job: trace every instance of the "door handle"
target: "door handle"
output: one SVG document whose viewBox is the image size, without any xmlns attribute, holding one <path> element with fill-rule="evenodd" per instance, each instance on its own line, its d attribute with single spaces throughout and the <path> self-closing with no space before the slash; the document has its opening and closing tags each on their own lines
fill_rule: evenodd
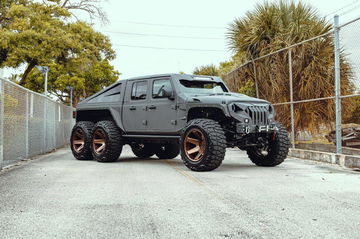
<svg viewBox="0 0 360 239">
<path fill-rule="evenodd" d="M 132 110 L 136 110 L 136 107 L 134 106 L 130 106 L 129 109 Z"/>
<path fill-rule="evenodd" d="M 155 105 L 151 105 L 146 108 L 150 109 L 156 109 L 156 106 Z"/>
</svg>

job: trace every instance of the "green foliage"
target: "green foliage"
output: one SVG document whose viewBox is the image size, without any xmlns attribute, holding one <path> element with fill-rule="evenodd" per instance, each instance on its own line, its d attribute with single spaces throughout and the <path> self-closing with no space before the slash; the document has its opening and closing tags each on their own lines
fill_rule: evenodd
<svg viewBox="0 0 360 239">
<path fill-rule="evenodd" d="M 256 95 L 255 85 L 253 81 L 249 80 L 244 84 L 244 85 L 239 88 L 238 92 L 252 97 L 255 97 Z"/>
<path fill-rule="evenodd" d="M 1 28 L 5 26 L 8 22 L 9 19 L 6 16 L 8 10 L 11 6 L 13 4 L 21 4 L 23 5 L 27 3 L 29 1 L 27 0 L 1 0 L 0 3 L 0 26 Z"/>
<path fill-rule="evenodd" d="M 210 65 L 206 65 L 198 67 L 195 68 L 193 72 L 194 75 L 200 75 L 215 76 L 219 76 L 219 70 L 216 65 L 211 64 Z"/>
<path fill-rule="evenodd" d="M 69 86 L 73 87 L 74 101 L 75 106 L 81 98 L 87 97 L 99 91 L 104 87 L 114 83 L 118 78 L 120 74 L 116 71 L 114 69 L 106 59 L 101 61 L 98 61 L 93 64 L 83 65 L 82 62 L 72 61 L 65 64 L 61 64 L 53 63 L 49 65 L 51 70 L 49 73 L 48 91 L 51 92 L 58 97 L 61 101 L 65 103 L 69 102 L 69 93 L 66 87 Z M 39 71 L 32 71 L 29 76 L 29 80 L 25 85 L 27 88 L 34 89 L 39 92 L 44 92 L 44 78 Z"/>
<path fill-rule="evenodd" d="M 100 33 L 93 30 L 92 26 L 84 22 L 78 21 L 71 21 L 71 14 L 67 8 L 61 6 L 62 1 L 56 0 L 46 1 L 43 3 L 39 3 L 23 0 L 6 0 L 8 1 L 0 4 L 0 16 L 4 16 L 5 22 L 0 29 L 0 67 L 8 67 L 17 68 L 25 64 L 26 68 L 24 72 L 21 76 L 20 84 L 38 92 L 43 92 L 43 77 L 33 68 L 37 65 L 44 65 L 49 66 L 50 70 L 49 75 L 49 92 L 59 97 L 62 102 L 68 102 L 68 92 L 65 90 L 66 86 L 72 86 L 75 90 L 75 104 L 82 97 L 86 97 L 117 80 L 119 73 L 110 65 L 109 61 L 115 58 L 115 53 L 108 38 Z"/>
<path fill-rule="evenodd" d="M 265 2 L 256 5 L 255 9 L 249 12 L 242 18 L 237 19 L 231 24 L 227 35 L 230 47 L 235 53 L 233 60 L 239 65 L 244 64 L 242 68 L 229 76 L 225 79 L 233 90 L 238 90 L 240 86 L 246 85 L 249 81 L 258 82 L 259 96 L 274 103 L 289 102 L 289 64 L 288 51 L 283 51 L 252 63 L 245 64 L 256 58 L 310 38 L 327 33 L 332 30 L 332 25 L 318 15 L 317 11 L 310 5 L 295 1 L 280 1 L 274 2 Z M 300 100 L 331 96 L 334 92 L 334 50 L 332 33 L 320 38 L 292 48 L 292 64 L 294 88 L 294 100 Z M 334 122 L 335 112 L 335 105 L 330 101 L 318 101 L 307 103 L 297 104 L 295 108 L 295 127 L 299 129 L 316 130 L 322 124 L 327 124 Z M 341 91 L 343 95 L 353 92 L 354 87 L 351 81 L 352 75 L 350 65 L 342 53 L 341 60 Z M 278 107 L 278 119 L 289 128 L 290 125 L 288 106 Z M 351 110 L 351 99 L 343 99 L 344 118 L 348 117 Z"/>
<path fill-rule="evenodd" d="M 360 124 L 360 97 L 354 97 L 353 105 L 352 109 L 353 109 L 349 118 L 344 121 L 347 123 L 355 123 Z"/>
<path fill-rule="evenodd" d="M 264 55 L 293 44 L 328 32 L 332 29 L 332 25 L 327 22 L 325 18 L 321 18 L 318 14 L 315 8 L 310 5 L 300 2 L 280 0 L 276 2 L 265 2 L 256 5 L 254 10 L 246 13 L 245 17 L 236 19 L 230 26 L 230 29 L 227 35 L 230 46 L 236 53 L 240 52 L 245 54 L 248 59 L 252 59 Z"/>
</svg>

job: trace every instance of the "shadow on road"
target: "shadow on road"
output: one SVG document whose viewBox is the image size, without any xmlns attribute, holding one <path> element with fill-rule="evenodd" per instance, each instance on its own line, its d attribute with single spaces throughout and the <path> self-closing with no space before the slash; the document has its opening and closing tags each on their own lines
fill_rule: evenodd
<svg viewBox="0 0 360 239">
<path fill-rule="evenodd" d="M 215 170 L 222 171 L 227 171 L 242 170 L 249 169 L 247 170 L 252 170 L 258 168 L 257 166 L 250 163 L 249 164 L 237 163 L 229 163 L 223 162 L 223 164 L 217 169 Z"/>
<path fill-rule="evenodd" d="M 131 157 L 126 157 L 122 158 L 122 157 L 118 159 L 119 160 L 113 163 L 119 163 L 136 162 L 142 162 L 140 163 L 147 162 L 157 163 L 162 163 L 166 160 L 162 160 L 155 157 L 147 158 Z"/>
<path fill-rule="evenodd" d="M 118 161 L 114 162 L 115 163 L 133 163 L 150 164 L 148 163 L 155 164 L 160 164 L 167 163 L 171 164 L 171 166 L 179 167 L 183 167 L 187 169 L 183 163 L 181 159 L 174 159 L 162 160 L 155 157 L 149 158 L 128 157 L 124 157 L 126 158 L 119 158 Z M 240 170 L 252 170 L 258 168 L 258 167 L 250 162 L 245 164 L 240 162 L 238 163 L 234 163 L 226 162 L 226 160 L 225 160 L 220 167 L 215 170 L 220 172 Z"/>
</svg>

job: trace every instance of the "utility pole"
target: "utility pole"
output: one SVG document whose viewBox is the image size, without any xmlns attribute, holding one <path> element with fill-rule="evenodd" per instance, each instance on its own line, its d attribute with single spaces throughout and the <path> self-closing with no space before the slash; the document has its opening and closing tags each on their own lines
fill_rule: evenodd
<svg viewBox="0 0 360 239">
<path fill-rule="evenodd" d="M 67 85 L 66 90 L 70 91 L 70 107 L 73 107 L 73 87 L 69 86 L 68 87 Z"/>
<path fill-rule="evenodd" d="M 44 76 L 44 95 L 47 96 L 48 94 L 48 72 L 49 70 L 48 66 L 36 66 L 36 67 Z"/>
<path fill-rule="evenodd" d="M 341 114 L 341 102 L 340 93 L 341 95 L 340 88 L 340 56 L 340 46 L 339 41 L 340 43 L 339 32 L 339 16 L 335 14 L 334 19 L 334 43 L 335 49 L 334 47 L 335 63 L 335 96 L 336 118 L 336 153 L 341 155 L 342 151 L 342 143 Z"/>
<path fill-rule="evenodd" d="M 293 80 L 292 61 L 292 49 L 289 49 L 288 54 L 289 73 L 290 91 L 290 99 L 291 103 L 290 107 L 291 113 L 291 138 L 292 148 L 295 149 L 295 124 L 294 115 L 293 90 Z"/>
<path fill-rule="evenodd" d="M 4 134 L 4 86 L 5 82 L 0 78 L 0 170 L 1 170 L 3 165 L 4 159 L 4 137 L 5 139 Z"/>
</svg>

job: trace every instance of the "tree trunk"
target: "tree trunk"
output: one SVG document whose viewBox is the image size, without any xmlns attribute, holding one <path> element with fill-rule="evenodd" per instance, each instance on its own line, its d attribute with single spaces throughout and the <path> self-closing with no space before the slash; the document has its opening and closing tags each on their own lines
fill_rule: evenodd
<svg viewBox="0 0 360 239">
<path fill-rule="evenodd" d="M 24 86 L 26 82 L 26 79 L 28 75 L 31 71 L 36 65 L 35 61 L 33 61 L 29 63 L 25 71 L 22 76 L 19 84 L 22 86 Z"/>
</svg>

